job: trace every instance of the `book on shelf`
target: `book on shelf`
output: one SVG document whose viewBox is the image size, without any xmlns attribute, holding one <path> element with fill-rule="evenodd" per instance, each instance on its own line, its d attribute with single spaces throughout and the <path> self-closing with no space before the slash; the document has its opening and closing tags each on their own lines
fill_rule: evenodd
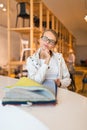
<svg viewBox="0 0 87 130">
<path fill-rule="evenodd" d="M 37 104 L 49 104 L 47 103 L 56 104 L 57 102 L 57 87 L 54 81 L 52 80 L 46 80 L 42 83 L 44 84 L 41 84 L 33 80 L 26 77 L 21 77 L 23 78 L 18 79 L 18 81 L 14 84 L 10 86 L 7 86 L 6 89 L 5 95 L 2 100 L 2 104 L 4 105 L 9 104 L 13 104 L 17 105 L 22 104 L 30 104 L 28 103 Z"/>
</svg>

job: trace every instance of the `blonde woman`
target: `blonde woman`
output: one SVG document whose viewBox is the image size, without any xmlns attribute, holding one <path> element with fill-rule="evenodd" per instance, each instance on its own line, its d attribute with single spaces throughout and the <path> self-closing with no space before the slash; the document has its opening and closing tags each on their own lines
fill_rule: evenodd
<svg viewBox="0 0 87 130">
<path fill-rule="evenodd" d="M 56 84 L 58 87 L 67 88 L 70 84 L 71 81 L 69 72 L 63 57 L 61 53 L 53 52 L 53 48 L 54 49 L 56 45 L 58 40 L 58 36 L 56 32 L 54 30 L 48 29 L 50 30 L 45 30 L 42 35 L 40 39 L 39 38 L 40 46 L 40 47 L 32 56 L 28 57 L 27 61 L 26 62 L 26 66 L 28 73 L 28 77 L 40 83 L 42 83 L 46 80 L 54 80 Z"/>
</svg>

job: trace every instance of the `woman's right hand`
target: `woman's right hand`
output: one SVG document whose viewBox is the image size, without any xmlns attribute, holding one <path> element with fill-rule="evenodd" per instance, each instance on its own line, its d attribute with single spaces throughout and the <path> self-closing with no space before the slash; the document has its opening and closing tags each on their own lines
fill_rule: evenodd
<svg viewBox="0 0 87 130">
<path fill-rule="evenodd" d="M 41 52 L 41 54 L 43 58 L 44 60 L 45 58 L 45 63 L 48 64 L 49 64 L 50 58 L 51 58 L 50 51 L 49 50 L 45 48 L 46 49 L 42 49 Z"/>
</svg>

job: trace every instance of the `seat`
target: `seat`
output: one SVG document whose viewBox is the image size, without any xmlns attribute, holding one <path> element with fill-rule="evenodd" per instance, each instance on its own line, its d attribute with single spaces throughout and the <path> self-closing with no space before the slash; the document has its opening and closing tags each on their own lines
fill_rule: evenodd
<svg viewBox="0 0 87 130">
<path fill-rule="evenodd" d="M 87 85 L 87 73 L 85 73 L 82 80 L 82 93 L 84 91 L 85 85 L 86 83 Z"/>
<path fill-rule="evenodd" d="M 28 45 L 29 44 L 28 40 L 22 39 L 21 40 L 21 50 L 20 61 L 25 60 L 28 56 L 27 50 L 28 51 L 35 51 L 35 49 L 33 48 L 29 48 Z"/>
<path fill-rule="evenodd" d="M 27 6 L 29 6 L 29 3 L 27 2 L 18 2 L 16 6 L 17 10 L 16 24 L 16 26 L 17 28 L 18 20 L 19 17 L 23 19 L 23 28 L 25 25 L 25 19 L 28 19 L 30 22 L 30 16 L 28 12 L 27 14 Z"/>
</svg>

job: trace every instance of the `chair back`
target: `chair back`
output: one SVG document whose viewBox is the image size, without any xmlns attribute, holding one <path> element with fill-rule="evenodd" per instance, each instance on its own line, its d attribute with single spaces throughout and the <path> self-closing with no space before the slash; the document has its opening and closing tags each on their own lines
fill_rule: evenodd
<svg viewBox="0 0 87 130">
<path fill-rule="evenodd" d="M 35 27 L 39 27 L 40 23 L 40 19 L 36 16 L 34 16 L 33 21 L 34 21 L 34 25 Z"/>
<path fill-rule="evenodd" d="M 84 75 L 82 81 L 83 83 L 87 83 L 87 73 L 85 74 Z"/>
<path fill-rule="evenodd" d="M 83 93 L 85 86 L 86 83 L 87 85 L 87 73 L 85 73 L 82 80 L 82 90 L 81 90 Z"/>
<path fill-rule="evenodd" d="M 22 39 L 21 38 L 21 43 L 22 49 L 28 48 L 28 40 Z"/>
<path fill-rule="evenodd" d="M 26 9 L 25 2 L 20 2 L 20 14 L 19 12 L 20 16 L 22 13 L 23 15 L 26 14 Z"/>
<path fill-rule="evenodd" d="M 28 6 L 29 8 L 29 3 L 27 2 L 18 2 L 16 6 L 17 10 L 16 24 L 16 28 L 17 27 L 18 19 L 19 17 L 23 19 L 23 28 L 25 24 L 25 19 L 30 19 L 30 15 L 28 10 L 27 12 Z M 30 26 L 30 23 L 29 24 Z"/>
<path fill-rule="evenodd" d="M 17 4 L 17 15 L 21 17 L 27 14 L 29 16 L 30 16 L 28 12 L 27 11 L 27 6 L 26 8 L 27 4 L 29 7 L 29 3 L 27 2 L 20 2 L 18 3 Z"/>
</svg>

